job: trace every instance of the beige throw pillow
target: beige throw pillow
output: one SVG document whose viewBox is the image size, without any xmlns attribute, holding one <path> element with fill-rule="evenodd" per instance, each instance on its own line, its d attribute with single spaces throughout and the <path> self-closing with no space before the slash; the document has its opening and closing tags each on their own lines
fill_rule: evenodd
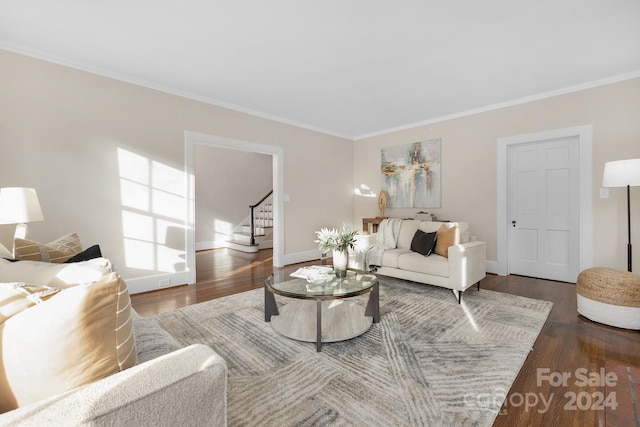
<svg viewBox="0 0 640 427">
<path fill-rule="evenodd" d="M 78 253 L 82 252 L 82 248 L 80 240 L 76 233 L 72 233 L 45 244 L 40 243 L 32 240 L 15 238 L 14 244 L 15 259 L 22 260 L 26 260 L 41 261 L 55 263 L 62 263 Z"/>
<path fill-rule="evenodd" d="M 0 245 L 0 258 L 11 259 L 13 259 L 13 255 L 12 254 L 6 247 L 1 244 Z"/>
<path fill-rule="evenodd" d="M 14 315 L 0 325 L 0 337 L 2 344 L 2 364 L 0 368 L 0 412 L 4 412 L 75 388 L 95 381 L 135 365 L 137 359 L 131 319 L 130 300 L 126 284 L 117 273 L 111 273 L 97 282 L 67 288 L 47 300 Z"/>
<path fill-rule="evenodd" d="M 13 316 L 36 304 L 41 303 L 63 289 L 60 288 L 21 283 L 0 283 L 0 325 Z"/>
<path fill-rule="evenodd" d="M 437 232 L 437 239 L 435 249 L 434 251 L 435 253 L 444 257 L 448 257 L 448 251 L 449 247 L 460 243 L 460 234 L 457 225 L 450 225 L 443 223 L 439 228 Z"/>
</svg>

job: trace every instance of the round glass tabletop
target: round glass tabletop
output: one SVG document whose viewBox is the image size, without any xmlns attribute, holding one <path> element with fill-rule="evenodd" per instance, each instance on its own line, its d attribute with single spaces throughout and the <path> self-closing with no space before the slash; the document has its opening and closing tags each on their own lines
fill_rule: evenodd
<svg viewBox="0 0 640 427">
<path fill-rule="evenodd" d="M 345 278 L 337 278 L 331 266 L 310 266 L 299 268 L 292 272 L 275 272 L 266 279 L 265 285 L 272 293 L 292 298 L 321 300 L 328 299 L 348 298 L 370 292 L 377 282 L 376 276 L 359 270 L 348 270 Z"/>
</svg>

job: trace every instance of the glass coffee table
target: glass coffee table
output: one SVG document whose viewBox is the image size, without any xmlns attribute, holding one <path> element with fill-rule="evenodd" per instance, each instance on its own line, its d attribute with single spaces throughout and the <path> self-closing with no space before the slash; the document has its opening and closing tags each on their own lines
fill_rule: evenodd
<svg viewBox="0 0 640 427">
<path fill-rule="evenodd" d="M 287 337 L 297 340 L 316 343 L 316 350 L 321 352 L 322 342 L 333 342 L 347 340 L 363 334 L 375 323 L 379 323 L 379 284 L 375 275 L 362 271 L 349 269 L 345 278 L 337 278 L 329 266 L 310 266 L 295 270 L 287 269 L 275 272 L 265 280 L 265 321 L 270 322 L 274 330 Z M 292 300 L 279 308 L 276 303 L 275 294 Z M 369 297 L 365 307 L 356 297 L 368 293 Z"/>
</svg>

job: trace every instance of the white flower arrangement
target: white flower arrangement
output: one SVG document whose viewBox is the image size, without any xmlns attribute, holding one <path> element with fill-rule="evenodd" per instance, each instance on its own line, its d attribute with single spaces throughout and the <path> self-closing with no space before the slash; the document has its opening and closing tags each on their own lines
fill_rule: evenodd
<svg viewBox="0 0 640 427">
<path fill-rule="evenodd" d="M 315 232 L 318 239 L 313 241 L 318 244 L 318 248 L 324 252 L 331 250 L 345 252 L 349 249 L 353 249 L 355 244 L 355 238 L 358 233 L 358 230 L 353 230 L 347 224 L 343 224 L 341 229 L 329 229 L 325 227 L 320 230 Z"/>
</svg>

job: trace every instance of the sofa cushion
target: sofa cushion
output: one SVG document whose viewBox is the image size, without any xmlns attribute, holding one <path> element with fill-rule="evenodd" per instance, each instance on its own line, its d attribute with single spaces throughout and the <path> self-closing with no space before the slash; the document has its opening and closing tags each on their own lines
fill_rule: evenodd
<svg viewBox="0 0 640 427">
<path fill-rule="evenodd" d="M 383 252 L 381 265 L 385 267 L 398 268 L 398 260 L 401 255 L 408 253 L 412 253 L 410 249 L 390 249 L 392 250 L 387 250 Z"/>
<path fill-rule="evenodd" d="M 76 233 L 72 233 L 45 244 L 40 243 L 32 240 L 16 238 L 14 241 L 14 246 L 15 258 L 19 260 L 24 260 L 41 261 L 55 263 L 62 263 L 78 253 L 82 252 L 82 248 L 79 237 Z"/>
<path fill-rule="evenodd" d="M 425 232 L 437 232 L 439 228 L 443 223 L 444 222 L 430 221 L 421 221 L 419 225 L 419 229 Z"/>
<path fill-rule="evenodd" d="M 397 248 L 404 249 L 410 249 L 413 238 L 417 229 L 422 221 L 408 219 L 402 221 L 398 237 Z"/>
<path fill-rule="evenodd" d="M 471 232 L 469 223 L 463 222 L 459 222 L 455 224 L 457 224 L 459 231 L 460 240 L 459 243 L 467 243 L 471 241 Z"/>
<path fill-rule="evenodd" d="M 418 229 L 428 233 L 436 231 L 445 223 L 447 227 L 451 227 L 454 225 L 458 226 L 459 232 L 459 243 L 466 243 L 470 241 L 471 236 L 470 225 L 466 222 L 450 222 L 424 221 L 408 219 L 402 221 L 398 238 L 397 248 L 410 249 L 413 237 Z"/>
<path fill-rule="evenodd" d="M 437 240 L 434 252 L 439 255 L 444 257 L 448 257 L 448 249 L 449 247 L 460 243 L 460 236 L 459 229 L 457 224 L 453 224 L 443 223 L 439 228 L 437 234 Z"/>
<path fill-rule="evenodd" d="M 427 232 L 432 232 L 437 231 L 444 224 L 450 226 L 457 225 L 459 230 L 460 236 L 460 243 L 466 243 L 470 241 L 471 235 L 470 227 L 469 223 L 465 222 L 444 222 L 426 221 L 422 221 L 419 227 L 420 230 Z"/>
<path fill-rule="evenodd" d="M 436 244 L 437 232 L 426 233 L 419 229 L 416 232 L 412 241 L 410 249 L 415 252 L 419 253 L 424 256 L 430 256 Z"/>
<path fill-rule="evenodd" d="M 449 266 L 447 258 L 445 258 L 436 254 L 426 257 L 416 252 L 403 253 L 398 258 L 398 267 L 403 270 L 438 276 L 444 277 L 448 277 L 449 273 Z"/>
<path fill-rule="evenodd" d="M 0 328 L 0 336 L 2 344 L 2 364 L 0 368 L 0 413 L 5 411 L 53 396 L 95 381 L 135 365 L 136 355 L 130 315 L 130 300 L 125 282 L 114 272 L 96 282 L 68 288 L 50 298 L 11 317 Z"/>
<path fill-rule="evenodd" d="M 71 285 L 83 284 L 93 282 L 112 272 L 112 266 L 110 261 L 105 258 L 97 258 L 87 261 L 68 264 L 58 264 L 35 261 L 22 261 L 14 262 L 3 259 L 0 259 L 0 282 L 23 282 L 58 287 L 68 287 Z"/>
</svg>

